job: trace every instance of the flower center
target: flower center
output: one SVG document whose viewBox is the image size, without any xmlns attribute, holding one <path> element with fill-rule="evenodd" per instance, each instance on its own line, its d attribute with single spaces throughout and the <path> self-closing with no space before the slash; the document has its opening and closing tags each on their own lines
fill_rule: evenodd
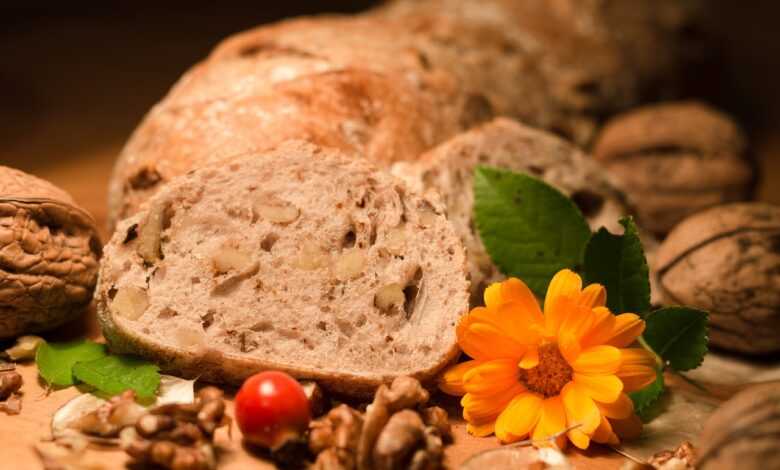
<svg viewBox="0 0 780 470">
<path fill-rule="evenodd" d="M 520 378 L 529 390 L 540 394 L 546 397 L 558 395 L 563 387 L 572 379 L 573 371 L 569 364 L 561 354 L 556 344 L 545 344 L 539 348 L 539 362 L 537 366 L 531 369 L 525 370 L 521 369 Z"/>
</svg>

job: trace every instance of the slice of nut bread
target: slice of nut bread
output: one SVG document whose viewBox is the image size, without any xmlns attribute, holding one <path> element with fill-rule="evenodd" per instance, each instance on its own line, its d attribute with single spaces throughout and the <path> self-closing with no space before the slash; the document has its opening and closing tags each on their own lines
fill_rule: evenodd
<svg viewBox="0 0 780 470">
<path fill-rule="evenodd" d="M 623 195 L 609 181 L 604 170 L 594 161 L 571 144 L 547 132 L 530 128 L 508 118 L 499 118 L 455 137 L 422 156 L 419 161 L 396 163 L 391 170 L 420 192 L 434 191 L 440 194 L 447 209 L 448 216 L 466 247 L 472 291 L 472 302 L 481 303 L 481 293 L 488 284 L 503 278 L 486 252 L 473 223 L 473 172 L 477 165 L 491 166 L 529 174 L 542 179 L 570 196 L 594 229 L 605 226 L 613 232 L 623 232 L 617 220 L 629 211 Z"/>
<path fill-rule="evenodd" d="M 301 378 L 315 379 L 334 391 L 360 396 L 401 374 L 428 380 L 457 355 L 455 324 L 469 306 L 464 253 L 460 240 L 436 203 L 410 192 L 401 180 L 376 169 L 367 161 L 298 141 L 287 141 L 272 151 L 232 159 L 219 166 L 205 167 L 175 179 L 146 203 L 139 213 L 122 222 L 105 250 L 97 296 L 98 315 L 112 350 L 140 354 L 158 362 L 164 370 L 218 382 L 237 383 L 258 370 L 279 369 Z"/>
</svg>

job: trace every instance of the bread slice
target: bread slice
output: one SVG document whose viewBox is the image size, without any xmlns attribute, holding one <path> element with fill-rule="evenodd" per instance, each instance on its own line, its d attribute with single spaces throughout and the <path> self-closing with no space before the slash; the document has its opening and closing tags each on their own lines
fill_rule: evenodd
<svg viewBox="0 0 780 470">
<path fill-rule="evenodd" d="M 624 197 L 608 179 L 605 171 L 594 161 L 571 144 L 547 132 L 530 128 L 510 119 L 498 118 L 486 124 L 459 135 L 435 148 L 421 157 L 419 161 L 396 163 L 391 170 L 418 191 L 439 193 L 447 209 L 448 217 L 466 247 L 468 257 L 469 275 L 472 286 L 472 303 L 481 303 L 481 293 L 487 285 L 503 278 L 485 250 L 473 223 L 473 172 L 477 165 L 491 166 L 529 174 L 542 179 L 571 197 L 581 210 L 594 230 L 604 226 L 614 232 L 623 232 L 618 220 L 621 216 L 629 213 L 629 207 Z"/>
<path fill-rule="evenodd" d="M 360 396 L 401 374 L 427 381 L 458 354 L 454 325 L 468 307 L 468 285 L 465 273 L 465 254 L 457 234 L 434 202 L 408 191 L 402 181 L 360 159 L 299 141 L 290 141 L 269 152 L 227 160 L 222 165 L 202 168 L 171 181 L 133 216 L 123 221 L 105 250 L 96 297 L 99 318 L 112 350 L 143 355 L 159 363 L 164 370 L 217 382 L 237 383 L 258 370 L 277 369 L 301 378 L 315 379 L 334 391 Z"/>
</svg>

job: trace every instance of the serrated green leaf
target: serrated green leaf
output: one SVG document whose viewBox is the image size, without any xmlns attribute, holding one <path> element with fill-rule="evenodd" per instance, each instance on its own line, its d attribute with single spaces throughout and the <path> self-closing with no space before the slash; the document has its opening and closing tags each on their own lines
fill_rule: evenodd
<svg viewBox="0 0 780 470">
<path fill-rule="evenodd" d="M 109 395 L 115 395 L 129 389 L 134 390 L 139 398 L 150 398 L 154 395 L 160 383 L 159 367 L 135 356 L 107 356 L 93 361 L 77 363 L 73 369 L 74 376 L 79 380 L 94 387 L 99 391 Z"/>
<path fill-rule="evenodd" d="M 615 235 L 602 228 L 591 238 L 585 250 L 584 261 L 585 280 L 587 284 L 598 283 L 603 284 L 607 291 L 607 306 L 615 314 L 630 312 L 644 315 L 650 308 L 650 288 L 648 267 L 635 222 L 630 218 L 623 218 L 620 222 L 625 228 L 624 235 Z"/>
<path fill-rule="evenodd" d="M 652 408 L 661 396 L 665 389 L 663 372 L 659 369 L 657 372 L 657 377 L 655 381 L 646 387 L 638 391 L 628 394 L 634 404 L 635 411 L 643 422 L 647 422 L 651 420 L 653 416 Z"/>
<path fill-rule="evenodd" d="M 493 261 L 505 275 L 520 277 L 537 295 L 543 296 L 553 275 L 563 268 L 579 268 L 585 246 L 591 234 L 588 224 L 575 204 L 558 190 L 540 180 L 527 175 L 481 166 L 476 168 L 474 177 L 475 221 L 481 239 Z"/>
<path fill-rule="evenodd" d="M 48 384 L 59 387 L 64 387 L 74 385 L 73 367 L 77 362 L 94 360 L 106 356 L 105 345 L 85 340 L 62 343 L 44 343 L 39 346 L 36 353 L 36 361 L 40 375 Z"/>
<path fill-rule="evenodd" d="M 679 371 L 685 371 L 693 369 L 699 366 L 708 350 L 707 321 L 708 314 L 706 312 L 686 307 L 668 307 L 651 312 L 645 316 L 646 327 L 643 336 L 644 341 L 673 369 Z"/>
</svg>

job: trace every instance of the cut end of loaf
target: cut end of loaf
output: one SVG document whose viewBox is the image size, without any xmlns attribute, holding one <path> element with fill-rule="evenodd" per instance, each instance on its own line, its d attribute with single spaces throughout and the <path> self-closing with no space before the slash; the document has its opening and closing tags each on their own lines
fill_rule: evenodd
<svg viewBox="0 0 780 470">
<path fill-rule="evenodd" d="M 455 324 L 468 307 L 464 252 L 456 235 L 436 204 L 409 192 L 401 182 L 364 162 L 299 142 L 289 142 L 266 154 L 230 160 L 217 167 L 205 168 L 175 180 L 149 201 L 140 213 L 123 222 L 106 249 L 98 295 L 99 315 L 111 344 L 159 359 L 177 369 L 191 369 L 200 363 L 220 367 L 225 380 L 237 381 L 257 370 L 271 368 L 285 370 L 298 376 L 340 381 L 341 391 L 349 391 L 350 384 L 380 383 L 399 374 L 427 378 L 456 355 Z"/>
</svg>

